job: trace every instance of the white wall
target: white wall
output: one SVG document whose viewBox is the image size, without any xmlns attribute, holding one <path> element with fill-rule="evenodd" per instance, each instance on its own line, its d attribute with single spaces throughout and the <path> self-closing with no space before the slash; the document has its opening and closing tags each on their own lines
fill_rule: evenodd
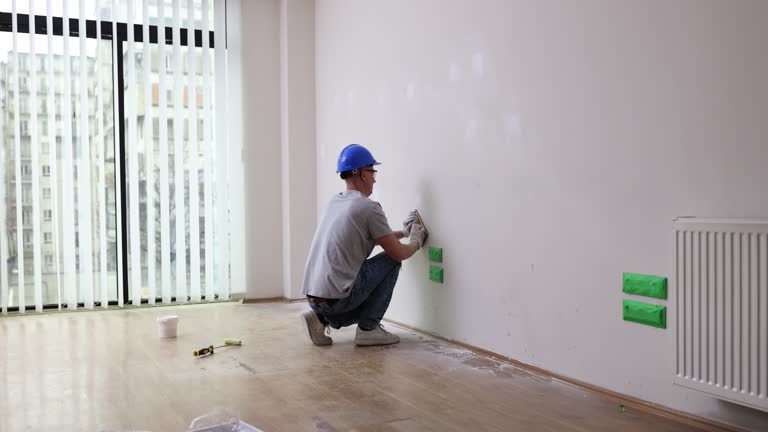
<svg viewBox="0 0 768 432">
<path fill-rule="evenodd" d="M 283 204 L 283 296 L 290 299 L 300 298 L 306 260 L 313 236 L 316 221 L 314 214 L 317 197 L 316 179 L 315 78 L 314 68 L 315 62 L 315 17 L 314 0 L 281 0 L 281 85 Z"/>
<path fill-rule="evenodd" d="M 260 0 L 242 2 L 242 61 L 244 121 L 243 136 L 243 163 L 245 174 L 245 247 L 246 297 L 251 299 L 280 297 L 299 298 L 306 259 L 314 231 L 317 195 L 316 180 L 314 37 L 314 0 Z"/>
<path fill-rule="evenodd" d="M 282 297 L 282 251 L 281 172 L 280 79 L 280 0 L 242 1 L 242 49 L 244 129 L 243 134 L 243 157 L 245 184 L 245 226 L 246 250 L 245 257 L 247 298 Z"/>
<path fill-rule="evenodd" d="M 672 276 L 672 220 L 681 215 L 768 218 L 768 204 L 763 192 L 768 180 L 768 55 L 768 1 L 486 0 L 482 1 L 434 0 L 318 0 L 316 8 L 316 60 L 319 207 L 343 185 L 334 174 L 336 154 L 348 143 L 364 143 L 381 162 L 376 192 L 395 230 L 410 209 L 419 207 L 431 233 L 430 244 L 444 248 L 445 285 L 428 282 L 426 251 L 405 263 L 388 317 L 590 383 L 687 412 L 756 429 L 768 429 L 768 415 L 726 403 L 672 385 L 673 328 L 662 330 L 621 321 L 621 274 L 625 271 Z"/>
</svg>

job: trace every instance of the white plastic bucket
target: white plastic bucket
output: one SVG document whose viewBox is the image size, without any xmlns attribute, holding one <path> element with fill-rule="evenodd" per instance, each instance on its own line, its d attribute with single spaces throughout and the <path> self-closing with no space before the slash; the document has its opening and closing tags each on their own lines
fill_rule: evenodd
<svg viewBox="0 0 768 432">
<path fill-rule="evenodd" d="M 157 317 L 158 329 L 158 333 L 160 338 L 173 338 L 177 336 L 178 316 L 174 315 L 161 315 Z"/>
</svg>

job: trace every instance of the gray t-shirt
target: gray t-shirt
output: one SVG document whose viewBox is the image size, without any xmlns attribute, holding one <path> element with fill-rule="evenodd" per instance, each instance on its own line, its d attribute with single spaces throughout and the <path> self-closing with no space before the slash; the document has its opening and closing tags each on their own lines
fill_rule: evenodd
<svg viewBox="0 0 768 432">
<path fill-rule="evenodd" d="M 376 244 L 375 239 L 388 235 L 393 232 L 379 203 L 371 200 L 358 191 L 347 190 L 333 196 L 322 215 L 309 252 L 305 270 L 302 293 L 317 297 L 335 299 L 347 297 L 351 288 L 364 262 L 368 258 Z"/>
</svg>

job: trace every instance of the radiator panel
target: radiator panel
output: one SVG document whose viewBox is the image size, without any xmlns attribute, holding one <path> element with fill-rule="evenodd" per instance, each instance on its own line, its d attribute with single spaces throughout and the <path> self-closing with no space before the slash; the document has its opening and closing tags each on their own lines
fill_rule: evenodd
<svg viewBox="0 0 768 432">
<path fill-rule="evenodd" d="M 705 392 L 722 399 L 768 411 L 768 221 L 682 218 L 675 221 L 675 315 L 676 351 L 674 381 L 677 385 Z"/>
</svg>

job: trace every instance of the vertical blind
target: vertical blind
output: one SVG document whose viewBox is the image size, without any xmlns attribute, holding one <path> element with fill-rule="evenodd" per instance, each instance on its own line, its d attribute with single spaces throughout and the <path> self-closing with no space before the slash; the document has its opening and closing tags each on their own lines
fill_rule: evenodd
<svg viewBox="0 0 768 432">
<path fill-rule="evenodd" d="M 85 308 L 223 299 L 229 298 L 229 229 L 226 127 L 218 126 L 225 118 L 215 107 L 226 102 L 226 56 L 223 24 L 224 0 L 81 0 L 74 2 L 13 0 L 8 11 L 5 2 L 0 3 L 0 224 L 0 304 L 3 313 L 31 308 Z"/>
</svg>

